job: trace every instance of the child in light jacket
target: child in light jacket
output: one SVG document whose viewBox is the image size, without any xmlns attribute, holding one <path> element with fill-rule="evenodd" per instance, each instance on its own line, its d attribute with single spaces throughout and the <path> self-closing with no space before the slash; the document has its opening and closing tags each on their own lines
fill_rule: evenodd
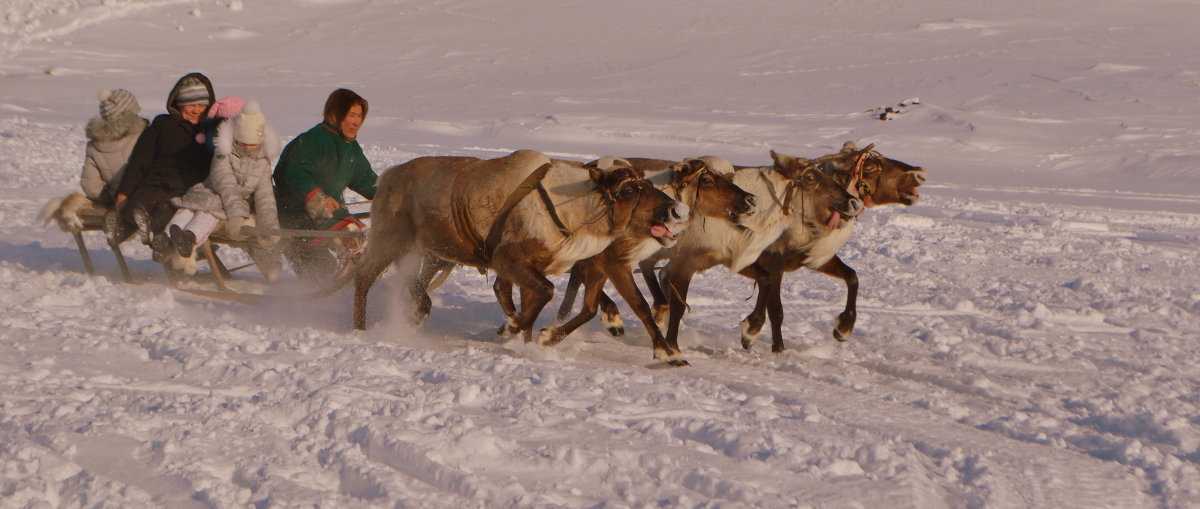
<svg viewBox="0 0 1200 509">
<path fill-rule="evenodd" d="M 97 207 L 106 208 L 112 207 L 115 201 L 116 190 L 124 173 L 134 146 L 148 124 L 147 120 L 139 115 L 141 107 L 132 93 L 123 89 L 105 90 L 99 92 L 99 115 L 89 120 L 85 129 L 87 141 L 80 183 L 85 196 Z M 105 219 L 105 233 L 118 244 L 137 230 L 131 222 L 123 222 L 115 213 Z"/>
<path fill-rule="evenodd" d="M 207 180 L 190 188 L 184 195 L 171 200 L 178 209 L 167 228 L 171 242 L 180 257 L 191 261 L 179 269 L 190 274 L 195 272 L 194 249 L 209 237 L 221 220 L 226 220 L 226 233 L 233 240 L 243 240 L 242 226 L 256 226 L 261 229 L 278 229 L 279 225 L 271 174 L 282 147 L 280 137 L 268 123 L 257 102 L 247 101 L 239 114 L 219 125 L 214 141 L 214 153 L 210 176 Z M 267 280 L 275 280 L 281 271 L 282 263 L 273 247 L 272 237 L 260 235 L 248 250 Z"/>
</svg>

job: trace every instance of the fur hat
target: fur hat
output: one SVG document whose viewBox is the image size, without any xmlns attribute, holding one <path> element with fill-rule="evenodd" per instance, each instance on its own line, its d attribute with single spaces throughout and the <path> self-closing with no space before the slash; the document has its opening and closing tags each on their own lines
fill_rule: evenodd
<svg viewBox="0 0 1200 509">
<path fill-rule="evenodd" d="M 140 106 L 133 94 L 124 89 L 119 89 L 111 90 L 105 89 L 98 92 L 100 116 L 106 120 L 111 120 L 121 114 L 127 112 L 136 115 L 140 112 Z"/>
<path fill-rule="evenodd" d="M 175 106 L 179 107 L 197 104 L 212 104 L 212 99 L 205 84 L 198 79 L 189 79 L 180 84 L 177 94 L 175 96 Z"/>
<path fill-rule="evenodd" d="M 262 113 L 261 108 L 256 101 L 247 101 L 243 107 L 241 113 L 232 119 L 234 130 L 233 129 L 234 140 L 247 145 L 258 145 L 263 143 L 266 123 L 265 115 Z"/>
</svg>

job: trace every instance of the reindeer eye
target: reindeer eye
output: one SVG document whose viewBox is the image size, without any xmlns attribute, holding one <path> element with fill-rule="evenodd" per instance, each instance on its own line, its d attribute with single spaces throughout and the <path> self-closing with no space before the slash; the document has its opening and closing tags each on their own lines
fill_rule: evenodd
<svg viewBox="0 0 1200 509">
<path fill-rule="evenodd" d="M 618 197 L 623 200 L 627 200 L 632 199 L 635 195 L 637 191 L 634 186 L 630 185 L 623 185 L 618 193 Z"/>
<path fill-rule="evenodd" d="M 817 180 L 815 174 L 811 172 L 807 172 L 802 176 L 802 180 L 804 184 L 809 185 L 816 185 Z"/>
<path fill-rule="evenodd" d="M 714 180 L 711 176 L 705 175 L 701 177 L 700 182 L 703 185 L 712 185 L 714 182 Z"/>
</svg>

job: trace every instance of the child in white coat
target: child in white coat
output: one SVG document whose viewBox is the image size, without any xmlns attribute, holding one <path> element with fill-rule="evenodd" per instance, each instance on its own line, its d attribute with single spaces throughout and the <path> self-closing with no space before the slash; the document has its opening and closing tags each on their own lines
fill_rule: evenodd
<svg viewBox="0 0 1200 509">
<path fill-rule="evenodd" d="M 271 174 L 282 147 L 278 134 L 267 124 L 258 102 L 247 101 L 239 114 L 221 124 L 214 140 L 214 155 L 210 175 L 206 181 L 192 187 L 182 196 L 171 201 L 178 209 L 167 228 L 171 242 L 181 258 L 193 260 L 181 268 L 185 273 L 195 273 L 193 253 L 195 248 L 206 240 L 221 220 L 226 220 L 226 232 L 234 240 L 243 240 L 242 227 L 254 225 L 266 229 L 278 229 L 279 225 Z M 282 263 L 271 245 L 271 237 L 260 236 L 249 250 L 267 280 L 275 280 L 281 271 Z"/>
</svg>

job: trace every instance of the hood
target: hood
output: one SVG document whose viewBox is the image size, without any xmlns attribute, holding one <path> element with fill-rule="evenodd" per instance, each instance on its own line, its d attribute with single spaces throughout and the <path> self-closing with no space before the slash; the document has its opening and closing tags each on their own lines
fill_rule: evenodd
<svg viewBox="0 0 1200 509">
<path fill-rule="evenodd" d="M 125 138 L 130 135 L 139 135 L 147 124 L 147 120 L 130 111 L 119 115 L 107 121 L 101 116 L 94 117 L 88 121 L 85 130 L 86 137 L 92 141 L 100 143 L 115 141 Z"/>
<path fill-rule="evenodd" d="M 166 105 L 166 110 L 173 116 L 180 116 L 180 112 L 175 108 L 174 104 L 182 84 L 190 78 L 195 78 L 200 80 L 205 86 L 211 100 L 209 108 L 216 99 L 213 87 L 210 80 L 202 74 L 197 72 L 192 72 L 181 77 L 172 88 L 167 98 Z M 208 109 L 200 116 L 204 119 L 207 115 Z"/>
</svg>

